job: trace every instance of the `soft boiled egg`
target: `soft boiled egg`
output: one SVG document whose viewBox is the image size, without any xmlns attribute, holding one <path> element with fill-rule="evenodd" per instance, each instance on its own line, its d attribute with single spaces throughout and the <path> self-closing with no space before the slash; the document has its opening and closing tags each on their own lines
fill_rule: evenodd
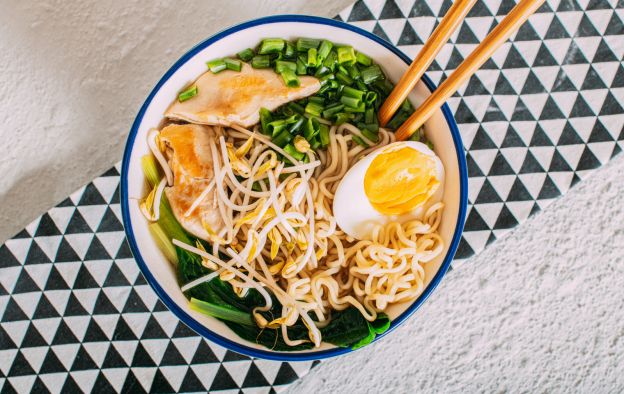
<svg viewBox="0 0 624 394">
<path fill-rule="evenodd" d="M 374 228 L 392 222 L 402 223 L 410 220 L 421 219 L 429 206 L 442 200 L 444 188 L 444 167 L 438 156 L 425 144 L 414 141 L 404 141 L 390 144 L 374 151 L 363 158 L 349 169 L 337 188 L 333 203 L 333 212 L 339 227 L 347 234 L 359 240 L 369 239 Z"/>
</svg>

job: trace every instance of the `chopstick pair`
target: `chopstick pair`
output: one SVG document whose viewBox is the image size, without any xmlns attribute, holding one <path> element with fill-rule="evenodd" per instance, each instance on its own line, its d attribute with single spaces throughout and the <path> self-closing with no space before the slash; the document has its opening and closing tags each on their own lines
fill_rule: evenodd
<svg viewBox="0 0 624 394">
<path fill-rule="evenodd" d="M 546 0 L 520 0 L 510 12 L 485 38 L 477 47 L 457 68 L 415 111 L 395 132 L 397 140 L 406 140 L 466 81 L 470 78 L 515 31 L 543 4 Z M 436 28 L 406 72 L 379 110 L 379 122 L 384 127 L 407 97 L 443 46 L 463 20 L 477 0 L 455 0 L 440 23 Z"/>
</svg>

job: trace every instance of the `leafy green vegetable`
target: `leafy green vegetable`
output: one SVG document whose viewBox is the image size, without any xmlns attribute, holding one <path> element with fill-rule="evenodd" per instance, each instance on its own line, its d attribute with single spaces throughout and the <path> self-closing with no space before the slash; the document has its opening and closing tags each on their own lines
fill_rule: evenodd
<svg viewBox="0 0 624 394">
<path fill-rule="evenodd" d="M 228 305 L 218 305 L 193 298 L 192 297 L 189 304 L 192 309 L 210 316 L 226 321 L 253 327 L 255 323 L 250 313 L 240 311 Z"/>
</svg>

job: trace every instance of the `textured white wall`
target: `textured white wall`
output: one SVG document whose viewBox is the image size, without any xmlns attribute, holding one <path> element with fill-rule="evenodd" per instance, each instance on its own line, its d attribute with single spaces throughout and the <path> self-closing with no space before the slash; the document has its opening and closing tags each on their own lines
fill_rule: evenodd
<svg viewBox="0 0 624 394">
<path fill-rule="evenodd" d="M 624 390 L 624 253 L 624 158 L 620 157 L 557 202 L 460 269 L 450 274 L 433 296 L 411 320 L 386 340 L 348 356 L 325 362 L 289 392 L 403 392 L 415 388 L 422 392 L 497 391 L 555 391 L 616 392 Z M 0 222 L 0 243 L 68 194 L 119 161 L 131 121 L 147 93 L 162 74 L 190 46 L 222 28 L 247 19 L 275 13 L 305 13 L 332 16 L 352 0 L 233 1 L 157 2 L 108 0 L 97 2 L 4 2 L 0 20 Z"/>
<path fill-rule="evenodd" d="M 79 1 L 44 0 L 40 1 L 11 1 L 3 2 L 0 23 L 0 243 L 18 231 L 26 224 L 120 160 L 126 137 L 133 119 L 146 96 L 165 71 L 185 52 L 197 43 L 220 30 L 236 23 L 271 14 L 295 13 L 334 16 L 353 0 L 307 0 L 273 1 L 266 0 L 150 1 L 129 0 Z"/>
</svg>

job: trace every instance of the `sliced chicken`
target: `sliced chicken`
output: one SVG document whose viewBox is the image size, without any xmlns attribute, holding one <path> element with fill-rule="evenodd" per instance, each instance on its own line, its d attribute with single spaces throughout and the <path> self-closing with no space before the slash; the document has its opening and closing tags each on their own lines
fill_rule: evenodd
<svg viewBox="0 0 624 394">
<path fill-rule="evenodd" d="M 175 101 L 166 111 L 165 116 L 198 124 L 219 125 L 228 126 L 232 124 L 237 124 L 247 128 L 259 122 L 259 110 L 264 107 L 272 111 L 284 104 L 316 93 L 320 88 L 320 83 L 316 78 L 308 76 L 300 76 L 300 87 L 294 88 L 286 86 L 281 76 L 271 69 L 255 69 L 244 63 L 241 72 L 237 72 L 228 70 L 215 74 L 209 71 L 200 76 L 195 83 L 199 93 L 190 99 L 183 102 Z"/>
<path fill-rule="evenodd" d="M 187 215 L 188 211 L 214 178 L 213 160 L 209 144 L 211 139 L 216 140 L 216 136 L 212 130 L 204 126 L 189 124 L 170 125 L 162 129 L 160 133 L 160 141 L 165 145 L 165 153 L 174 176 L 173 186 L 165 188 L 165 192 L 174 214 L 179 223 L 190 233 L 204 240 L 209 240 L 208 230 L 217 233 L 224 226 L 218 209 L 216 193 L 213 189 L 202 199 L 198 206 Z"/>
</svg>

